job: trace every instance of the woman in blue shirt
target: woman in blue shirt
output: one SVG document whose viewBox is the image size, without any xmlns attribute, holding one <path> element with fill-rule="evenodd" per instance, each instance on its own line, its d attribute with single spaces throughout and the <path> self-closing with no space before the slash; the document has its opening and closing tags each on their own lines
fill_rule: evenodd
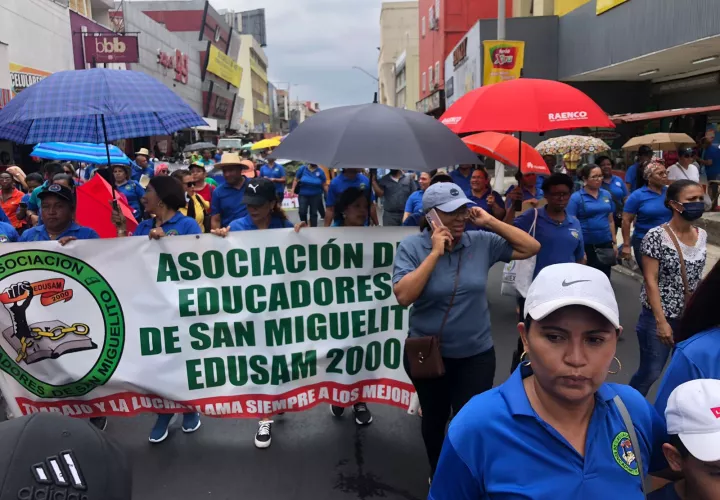
<svg viewBox="0 0 720 500">
<path fill-rule="evenodd" d="M 138 222 L 143 214 L 141 200 L 145 194 L 145 190 L 138 182 L 131 179 L 131 170 L 129 166 L 121 165 L 114 165 L 112 171 L 114 177 L 116 189 L 122 193 L 127 198 L 128 204 L 133 211 L 133 215 Z"/>
<path fill-rule="evenodd" d="M 610 278 L 611 268 L 617 257 L 617 246 L 615 238 L 616 231 L 614 225 L 614 206 L 611 193 L 601 188 L 603 176 L 601 168 L 593 163 L 580 168 L 577 174 L 585 184 L 584 188 L 572 194 L 567 209 L 567 213 L 578 218 L 581 224 L 587 264 L 603 272 Z"/>
<path fill-rule="evenodd" d="M 666 468 L 661 446 L 668 440 L 664 421 L 642 395 L 626 385 L 605 383 L 608 373 L 616 373 L 622 368 L 615 357 L 618 338 L 622 331 L 615 294 L 608 278 L 601 272 L 588 266 L 569 263 L 546 267 L 536 278 L 528 291 L 524 321 L 517 326 L 524 343 L 523 362 L 505 383 L 472 399 L 451 422 L 429 496 L 430 500 L 580 499 L 587 500 L 605 500 L 615 494 L 626 500 L 643 500 L 643 476 Z"/>
<path fill-rule="evenodd" d="M 504 202 L 502 196 L 491 188 L 489 174 L 483 167 L 477 167 L 473 172 L 470 179 L 471 193 L 468 198 L 478 206 L 498 219 L 503 220 L 505 216 Z M 481 229 L 468 222 L 466 229 L 471 230 Z"/>
<path fill-rule="evenodd" d="M 307 223 L 309 210 L 310 227 L 317 227 L 318 215 L 321 211 L 323 202 L 323 194 L 327 189 L 327 179 L 323 170 L 318 165 L 310 163 L 310 164 L 301 166 L 297 171 L 292 186 L 292 191 L 298 195 L 299 203 L 299 212 L 300 220 Z"/>
<path fill-rule="evenodd" d="M 656 162 L 651 162 L 644 169 L 642 175 L 646 185 L 634 191 L 627 199 L 624 208 L 622 228 L 623 244 L 621 258 L 630 260 L 631 247 L 639 268 L 643 270 L 641 245 L 644 237 L 650 229 L 662 225 L 671 219 L 672 213 L 665 203 L 665 198 L 668 181 L 666 168 L 663 164 Z M 635 229 L 631 239 L 630 230 L 634 221 Z M 631 245 L 626 244 L 631 241 Z"/>
<path fill-rule="evenodd" d="M 607 156 L 600 156 L 596 158 L 596 164 L 602 169 L 603 178 L 601 187 L 611 194 L 615 208 L 614 219 L 616 232 L 622 228 L 622 215 L 624 204 L 629 194 L 626 184 L 620 177 L 613 175 L 612 170 L 613 164 L 611 159 Z"/>
<path fill-rule="evenodd" d="M 158 176 L 150 179 L 148 187 L 141 200 L 146 210 L 153 218 L 142 221 L 131 236 L 145 236 L 156 241 L 167 236 L 198 235 L 203 232 L 195 220 L 180 213 L 179 209 L 186 206 L 185 192 L 179 181 L 172 177 L 166 176 Z M 177 415 L 173 413 L 163 413 L 158 415 L 149 437 L 150 443 L 159 443 L 168 438 L 170 425 L 175 421 Z M 193 433 L 201 427 L 200 414 L 193 412 L 187 412 L 183 414 L 182 430 L 186 433 Z M 118 211 L 113 211 L 112 219 L 117 229 L 118 237 L 129 236 L 125 225 L 126 219 Z"/>
</svg>

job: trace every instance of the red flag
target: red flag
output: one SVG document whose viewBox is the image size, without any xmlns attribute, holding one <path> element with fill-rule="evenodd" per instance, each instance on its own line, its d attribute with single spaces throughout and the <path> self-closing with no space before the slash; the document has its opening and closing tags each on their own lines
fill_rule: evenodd
<svg viewBox="0 0 720 500">
<path fill-rule="evenodd" d="M 111 220 L 112 210 L 111 202 L 113 198 L 112 187 L 100 175 L 95 175 L 91 180 L 78 187 L 76 191 L 77 202 L 76 219 L 78 224 L 94 229 L 102 238 L 112 238 L 117 236 L 117 231 Z M 138 224 L 133 215 L 132 209 L 128 206 L 126 198 L 117 192 L 118 203 L 125 218 L 128 232 L 133 232 Z"/>
</svg>

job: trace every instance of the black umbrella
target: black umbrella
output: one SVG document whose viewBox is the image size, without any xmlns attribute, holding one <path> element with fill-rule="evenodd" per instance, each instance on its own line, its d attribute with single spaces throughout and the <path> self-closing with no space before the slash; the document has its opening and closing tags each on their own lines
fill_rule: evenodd
<svg viewBox="0 0 720 500">
<path fill-rule="evenodd" d="M 430 116 L 421 113 L 374 103 L 370 104 L 333 108 L 323 111 L 307 119 L 283 140 L 280 146 L 274 149 L 272 156 L 324 165 L 329 168 L 376 168 L 427 171 L 458 164 L 481 164 L 476 155 L 450 129 Z"/>
<path fill-rule="evenodd" d="M 191 144 L 185 147 L 183 151 L 185 153 L 200 151 L 205 150 L 213 150 L 217 148 L 214 144 L 207 142 L 199 142 L 197 143 Z"/>
</svg>

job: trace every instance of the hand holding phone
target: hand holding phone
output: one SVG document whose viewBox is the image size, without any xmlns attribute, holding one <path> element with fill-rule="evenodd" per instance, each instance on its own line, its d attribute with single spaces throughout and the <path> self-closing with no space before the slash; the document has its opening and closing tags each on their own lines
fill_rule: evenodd
<svg viewBox="0 0 720 500">
<path fill-rule="evenodd" d="M 432 229 L 433 230 L 431 238 L 434 251 L 441 256 L 445 254 L 443 253 L 450 250 L 452 242 L 452 235 L 450 231 L 442 222 L 435 209 L 431 209 L 426 215 L 426 218 Z"/>
<path fill-rule="evenodd" d="M 445 227 L 435 209 L 433 207 L 426 215 L 426 219 L 433 230 L 440 227 Z"/>
</svg>

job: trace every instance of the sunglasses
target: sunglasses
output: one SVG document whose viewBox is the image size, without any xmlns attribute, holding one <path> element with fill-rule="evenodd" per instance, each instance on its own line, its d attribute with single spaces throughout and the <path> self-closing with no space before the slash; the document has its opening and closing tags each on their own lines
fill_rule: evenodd
<svg viewBox="0 0 720 500">
<path fill-rule="evenodd" d="M 186 185 L 188 188 L 195 187 L 196 183 L 194 182 L 187 182 Z"/>
</svg>

